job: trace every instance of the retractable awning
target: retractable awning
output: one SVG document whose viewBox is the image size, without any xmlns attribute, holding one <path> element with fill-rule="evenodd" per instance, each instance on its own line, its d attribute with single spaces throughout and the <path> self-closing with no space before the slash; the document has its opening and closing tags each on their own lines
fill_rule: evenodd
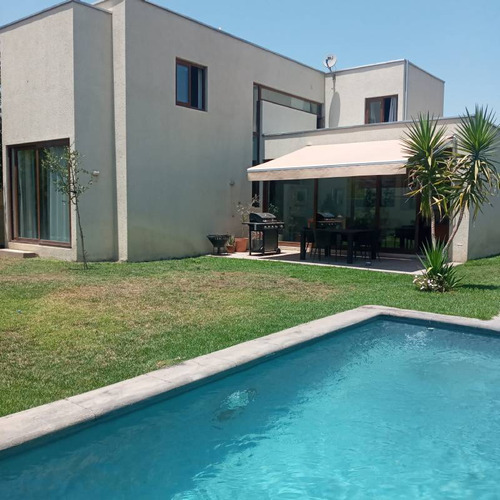
<svg viewBox="0 0 500 500">
<path fill-rule="evenodd" d="M 290 180 L 326 178 L 390 175 L 396 175 L 405 173 L 402 169 L 406 163 L 400 140 L 386 140 L 366 142 L 308 146 L 265 163 L 247 169 L 249 181 Z"/>
</svg>

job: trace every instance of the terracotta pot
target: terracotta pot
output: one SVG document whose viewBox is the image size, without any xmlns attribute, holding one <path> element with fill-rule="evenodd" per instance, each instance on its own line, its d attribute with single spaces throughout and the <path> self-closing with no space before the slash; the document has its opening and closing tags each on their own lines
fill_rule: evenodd
<svg viewBox="0 0 500 500">
<path fill-rule="evenodd" d="M 235 248 L 236 252 L 246 252 L 248 249 L 248 238 L 244 237 L 240 238 L 235 238 Z"/>
<path fill-rule="evenodd" d="M 235 251 L 235 245 L 228 245 L 230 244 L 226 245 L 226 249 L 228 253 L 234 253 Z"/>
</svg>

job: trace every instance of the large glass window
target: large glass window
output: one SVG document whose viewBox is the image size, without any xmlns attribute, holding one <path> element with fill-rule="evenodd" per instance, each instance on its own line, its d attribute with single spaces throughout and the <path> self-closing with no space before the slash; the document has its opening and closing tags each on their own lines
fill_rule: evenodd
<svg viewBox="0 0 500 500">
<path fill-rule="evenodd" d="M 206 110 L 206 68 L 186 61 L 177 60 L 176 67 L 176 101 L 178 105 L 189 107 L 201 110 Z"/>
<path fill-rule="evenodd" d="M 350 229 L 378 229 L 381 249 L 389 251 L 404 252 L 414 251 L 417 243 L 415 239 L 418 216 L 415 199 L 407 196 L 408 192 L 407 181 L 404 175 L 393 176 L 332 178 L 318 179 L 317 198 L 317 212 L 327 212 L 336 217 L 343 227 Z M 299 241 L 301 228 L 312 225 L 314 214 L 314 180 L 299 180 L 297 181 L 271 181 L 269 188 L 269 210 L 275 213 L 279 219 L 285 222 L 283 237 L 284 241 Z"/>
<path fill-rule="evenodd" d="M 261 99 L 270 102 L 317 115 L 320 113 L 321 109 L 318 103 L 297 97 L 275 90 L 270 89 L 265 87 L 261 87 Z"/>
<path fill-rule="evenodd" d="M 314 180 L 296 180 L 294 181 L 282 181 L 272 182 L 270 188 L 269 209 L 273 211 L 279 219 L 285 223 L 285 228 L 282 237 L 283 241 L 300 241 L 300 233 L 303 227 L 308 226 L 312 220 L 313 215 L 314 197 Z"/>
<path fill-rule="evenodd" d="M 380 213 L 381 247 L 387 249 L 412 250 L 415 245 L 415 240 L 416 220 L 417 216 L 415 198 L 407 196 L 408 191 L 405 176 L 388 176 L 381 178 Z"/>
<path fill-rule="evenodd" d="M 329 213 L 340 219 L 344 219 L 347 223 L 351 215 L 351 207 L 350 198 L 351 182 L 351 178 L 327 178 L 318 180 L 318 212 L 322 212 Z"/>
<path fill-rule="evenodd" d="M 51 150 L 57 157 L 62 157 L 65 145 L 61 143 L 50 143 L 11 149 L 11 186 L 13 239 L 61 244 L 66 245 L 70 243 L 70 206 L 68 196 L 57 191 L 55 174 L 42 168 L 41 163 L 46 150 Z"/>
</svg>

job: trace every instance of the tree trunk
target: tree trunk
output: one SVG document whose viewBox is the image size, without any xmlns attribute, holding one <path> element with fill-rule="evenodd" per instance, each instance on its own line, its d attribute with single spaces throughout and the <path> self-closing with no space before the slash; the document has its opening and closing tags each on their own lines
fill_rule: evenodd
<svg viewBox="0 0 500 500">
<path fill-rule="evenodd" d="M 88 270 L 88 266 L 86 253 L 84 240 L 84 236 L 83 229 L 81 223 L 79 208 L 78 203 L 75 203 L 77 218 L 78 225 L 80 236 L 82 247 L 83 266 L 84 270 Z"/>
<path fill-rule="evenodd" d="M 444 248 L 445 252 L 448 249 L 452 242 L 455 236 L 456 235 L 461 224 L 464 216 L 465 210 L 465 206 L 462 206 L 460 210 L 458 219 L 456 224 Z"/>
<path fill-rule="evenodd" d="M 430 214 L 431 232 L 431 236 L 432 246 L 435 247 L 436 243 L 436 226 L 435 215 L 434 210 L 432 204 L 432 198 L 430 194 L 429 196 L 429 206 Z"/>
</svg>

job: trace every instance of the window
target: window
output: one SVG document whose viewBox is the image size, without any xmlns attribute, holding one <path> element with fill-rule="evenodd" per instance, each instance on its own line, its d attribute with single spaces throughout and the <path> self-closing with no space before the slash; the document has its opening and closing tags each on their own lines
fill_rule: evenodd
<svg viewBox="0 0 500 500">
<path fill-rule="evenodd" d="M 67 196 L 59 192 L 56 188 L 54 173 L 44 170 L 41 166 L 45 149 L 52 150 L 57 156 L 62 156 L 65 147 L 69 145 L 67 140 L 26 146 L 13 147 L 9 149 L 10 157 L 10 186 L 11 204 L 12 238 L 16 240 L 70 246 L 70 204 Z"/>
<path fill-rule="evenodd" d="M 397 106 L 398 100 L 397 96 L 388 96 L 384 97 L 379 97 L 366 99 L 365 114 L 365 124 L 378 123 L 393 122 L 397 121 Z"/>
<path fill-rule="evenodd" d="M 261 128 L 261 102 L 265 101 L 297 110 L 316 115 L 317 119 L 317 128 L 324 128 L 323 106 L 319 103 L 295 96 L 254 83 L 253 88 L 253 149 L 252 165 L 256 165 L 260 163 L 261 145 L 261 137 L 262 133 Z"/>
<path fill-rule="evenodd" d="M 278 91 L 264 87 L 261 87 L 261 99 L 273 103 L 288 107 L 316 115 L 319 115 L 321 111 L 321 105 L 315 102 L 297 97 Z"/>
<path fill-rule="evenodd" d="M 188 107 L 201 110 L 206 110 L 206 68 L 187 61 L 177 60 L 176 65 L 176 101 L 177 105 Z"/>
</svg>

